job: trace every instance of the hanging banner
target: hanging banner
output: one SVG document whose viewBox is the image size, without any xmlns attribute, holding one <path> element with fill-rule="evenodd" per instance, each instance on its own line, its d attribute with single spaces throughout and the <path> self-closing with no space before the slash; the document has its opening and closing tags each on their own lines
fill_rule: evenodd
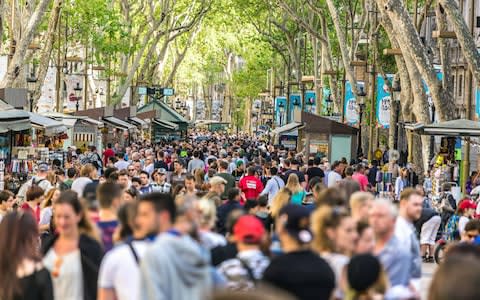
<svg viewBox="0 0 480 300">
<path fill-rule="evenodd" d="M 71 110 L 69 111 L 74 111 L 76 110 L 77 96 L 74 89 L 77 85 L 77 82 L 82 89 L 82 90 L 79 94 L 79 110 L 83 110 L 83 76 L 81 75 L 75 75 L 71 74 L 73 75 L 66 75 L 65 77 L 65 81 L 67 93 L 67 98 L 64 103 L 64 109 Z"/>
<path fill-rule="evenodd" d="M 480 118 L 480 89 L 477 85 L 475 92 L 475 110 L 477 117 L 477 119 Z"/>
<path fill-rule="evenodd" d="M 330 94 L 331 93 L 329 88 L 323 88 L 322 101 L 322 110 L 321 114 L 324 115 L 329 115 L 329 112 L 334 110 L 333 109 L 333 103 L 329 104 L 328 99 L 328 98 Z M 332 106 L 330 109 L 329 106 L 330 105 Z"/>
<path fill-rule="evenodd" d="M 346 123 L 352 126 L 357 125 L 358 125 L 359 121 L 359 114 L 355 96 L 352 91 L 350 82 L 346 80 L 345 85 L 345 94 L 344 105 L 345 123 Z M 358 82 L 358 86 L 359 88 L 364 86 L 364 82 Z"/>
<path fill-rule="evenodd" d="M 287 98 L 283 96 L 279 96 L 275 98 L 275 124 L 278 126 L 282 126 L 286 124 L 285 119 L 285 113 L 287 105 Z"/>
<path fill-rule="evenodd" d="M 305 112 L 314 113 L 316 112 L 316 107 L 317 97 L 315 91 L 309 90 L 307 92 L 306 90 L 304 95 L 305 99 Z"/>
<path fill-rule="evenodd" d="M 56 110 L 56 77 L 57 67 L 48 67 L 44 82 L 41 88 L 41 94 L 38 100 L 37 105 L 37 112 L 40 113 Z M 60 112 L 63 112 L 63 108 L 59 107 Z"/>
<path fill-rule="evenodd" d="M 389 92 L 389 86 L 393 79 L 393 75 L 387 73 L 387 79 L 390 83 L 384 81 L 383 76 L 379 75 L 377 77 L 376 113 L 378 126 L 384 128 L 389 128 L 390 121 L 391 105 L 391 100 L 392 98 Z"/>
<path fill-rule="evenodd" d="M 290 94 L 289 117 L 288 115 L 287 123 L 288 123 L 292 122 L 295 109 L 302 109 L 302 104 L 301 95 L 299 94 Z"/>
</svg>

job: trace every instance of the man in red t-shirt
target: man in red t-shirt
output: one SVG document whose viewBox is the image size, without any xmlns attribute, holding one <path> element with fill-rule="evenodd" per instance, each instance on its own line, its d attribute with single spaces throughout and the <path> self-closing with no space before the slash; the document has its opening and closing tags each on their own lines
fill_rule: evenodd
<svg viewBox="0 0 480 300">
<path fill-rule="evenodd" d="M 246 200 L 247 199 L 257 199 L 260 194 L 263 190 L 263 185 L 261 181 L 258 177 L 255 176 L 255 168 L 253 167 L 249 167 L 247 171 L 247 176 L 244 176 L 240 181 L 238 186 L 242 191 L 245 195 Z"/>
<path fill-rule="evenodd" d="M 362 164 L 358 164 L 356 168 L 356 170 L 352 176 L 352 179 L 359 183 L 361 191 L 367 191 L 368 181 L 368 177 L 363 173 L 365 173 L 365 169 L 363 165 Z"/>
<path fill-rule="evenodd" d="M 110 143 L 107 144 L 107 149 L 104 151 L 103 156 L 103 160 L 104 166 L 106 166 L 110 157 L 114 157 L 115 155 L 115 153 L 113 149 L 112 148 L 112 144 Z"/>
<path fill-rule="evenodd" d="M 32 214 L 35 218 L 37 222 L 37 224 L 40 220 L 40 210 L 41 212 L 40 205 L 42 201 L 43 203 L 44 197 L 44 190 L 38 186 L 37 185 L 33 185 L 27 190 L 26 195 L 26 200 L 20 207 L 21 211 L 32 213 Z"/>
</svg>

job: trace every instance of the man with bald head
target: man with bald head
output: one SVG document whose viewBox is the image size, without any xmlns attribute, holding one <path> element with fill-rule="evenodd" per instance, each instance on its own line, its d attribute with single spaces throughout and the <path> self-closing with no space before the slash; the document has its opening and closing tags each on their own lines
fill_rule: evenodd
<svg viewBox="0 0 480 300">
<path fill-rule="evenodd" d="M 403 248 L 399 241 L 395 236 L 395 226 L 398 213 L 398 209 L 391 201 L 384 199 L 376 199 L 373 204 L 369 214 L 369 222 L 375 234 L 376 243 L 374 253 L 379 259 L 387 273 L 392 287 L 397 285 L 408 286 L 411 278 L 411 254 Z"/>
</svg>

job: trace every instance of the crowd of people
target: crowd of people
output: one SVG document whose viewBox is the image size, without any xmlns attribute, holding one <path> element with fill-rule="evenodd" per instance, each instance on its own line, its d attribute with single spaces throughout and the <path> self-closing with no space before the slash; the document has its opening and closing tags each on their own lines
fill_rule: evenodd
<svg viewBox="0 0 480 300">
<path fill-rule="evenodd" d="M 69 149 L 68 161 L 62 169 L 58 162 L 38 164 L 35 175 L 15 193 L 0 191 L 0 299 L 124 300 L 137 299 L 199 300 L 210 299 L 419 299 L 423 289 L 429 289 L 429 299 L 480 299 L 480 293 L 475 285 L 480 275 L 480 221 L 475 218 L 475 201 L 466 198 L 457 204 L 445 186 L 443 200 L 437 203 L 429 198 L 422 185 L 412 186 L 400 178 L 401 189 L 394 199 L 378 197 L 374 187 L 378 163 L 358 159 L 349 163 L 344 159 L 332 163 L 318 156 L 307 157 L 246 135 L 232 136 L 192 132 L 185 142 L 139 143 L 124 147 L 109 144 L 104 152 L 99 154 L 94 146 L 83 152 L 73 147 Z M 421 285 L 422 263 L 431 263 L 438 232 L 448 233 L 452 238 L 442 263 L 435 274 L 430 288 Z"/>
</svg>

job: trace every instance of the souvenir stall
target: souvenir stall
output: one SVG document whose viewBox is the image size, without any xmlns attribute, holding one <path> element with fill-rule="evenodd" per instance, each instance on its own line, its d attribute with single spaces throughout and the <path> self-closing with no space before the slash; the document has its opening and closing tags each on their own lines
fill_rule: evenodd
<svg viewBox="0 0 480 300">
<path fill-rule="evenodd" d="M 31 127 L 30 120 L 28 113 L 24 111 L 14 109 L 10 106 L 0 101 L 0 190 L 7 188 L 14 182 L 10 166 L 12 161 L 12 148 L 17 145 L 21 145 L 24 143 L 29 143 L 29 132 Z M 16 186 L 19 186 L 18 180 Z"/>
<path fill-rule="evenodd" d="M 106 125 L 101 129 L 102 138 L 104 145 L 111 143 L 113 144 L 118 143 L 121 145 L 127 146 L 132 139 L 131 134 L 132 131 L 136 130 L 136 126 L 112 116 L 107 117 L 102 117 L 102 122 Z"/>
<path fill-rule="evenodd" d="M 440 139 L 440 144 L 436 147 L 433 160 L 428 163 L 432 168 L 430 173 L 433 189 L 433 195 L 436 196 L 440 192 L 443 183 L 448 182 L 453 184 L 452 193 L 458 202 L 461 197 L 460 187 L 465 187 L 466 182 L 466 178 L 461 179 L 463 164 L 462 162 L 465 158 L 462 153 L 462 145 L 465 139 L 467 138 L 480 136 L 480 122 L 464 119 L 459 119 L 431 124 L 426 124 L 419 123 L 406 126 L 406 129 L 421 135 L 425 135 L 434 136 Z"/>
</svg>

